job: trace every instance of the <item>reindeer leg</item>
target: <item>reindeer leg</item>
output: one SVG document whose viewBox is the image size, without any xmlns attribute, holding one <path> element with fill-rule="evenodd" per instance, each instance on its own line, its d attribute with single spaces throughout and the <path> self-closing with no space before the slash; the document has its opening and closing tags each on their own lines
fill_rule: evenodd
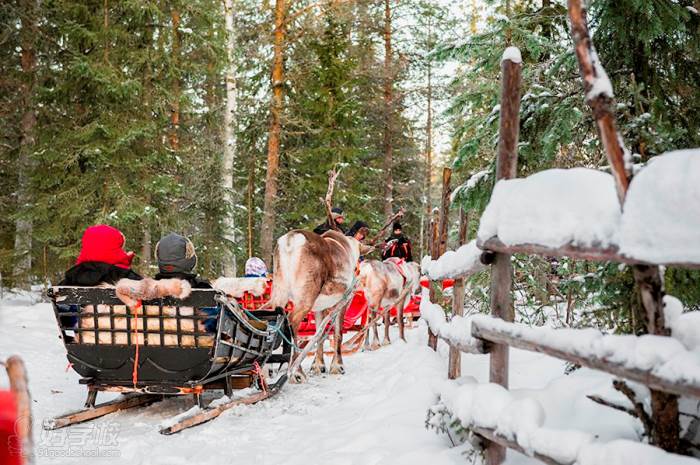
<svg viewBox="0 0 700 465">
<path fill-rule="evenodd" d="M 371 339 L 370 329 L 372 325 L 372 322 L 375 317 L 376 313 L 374 311 L 372 306 L 370 305 L 368 308 L 369 315 L 368 316 L 367 325 L 364 330 L 366 334 L 365 335 L 362 350 L 367 351 L 371 350 L 370 345 L 370 337 Z"/>
<path fill-rule="evenodd" d="M 375 318 L 372 324 L 372 332 L 374 337 L 374 341 L 372 342 L 370 346 L 370 350 L 376 350 L 380 348 L 379 339 L 378 327 L 377 322 L 379 318 Z M 377 316 L 380 309 L 380 308 L 378 305 L 377 310 Z"/>
<path fill-rule="evenodd" d="M 330 368 L 330 374 L 336 375 L 345 373 L 342 357 L 343 325 L 345 315 L 348 305 L 345 305 L 345 308 L 341 310 L 336 319 L 334 329 L 333 346 L 334 344 L 334 354 Z"/>
<path fill-rule="evenodd" d="M 384 339 L 382 343 L 382 346 L 387 346 L 391 344 L 390 335 L 389 333 L 390 329 L 390 309 L 387 309 L 383 317 L 384 325 Z"/>
<path fill-rule="evenodd" d="M 291 384 L 300 384 L 306 382 L 307 377 L 303 371 L 301 364 L 299 364 L 298 368 L 292 372 L 290 367 L 294 366 L 295 362 L 301 355 L 299 351 L 295 349 L 293 349 L 289 365 L 288 377 Z M 299 348 L 300 341 L 297 337 L 299 326 L 303 317 L 300 318 L 298 315 L 292 314 L 290 318 L 290 326 L 292 330 L 294 345 Z"/>
<path fill-rule="evenodd" d="M 324 358 L 324 339 L 319 339 L 316 350 L 315 358 L 311 368 L 311 373 L 315 375 L 326 373 L 326 368 Z M 323 311 L 319 312 L 315 312 L 316 330 L 316 335 L 320 335 L 318 334 L 326 329 L 319 326 L 324 317 L 324 312 Z"/>
</svg>

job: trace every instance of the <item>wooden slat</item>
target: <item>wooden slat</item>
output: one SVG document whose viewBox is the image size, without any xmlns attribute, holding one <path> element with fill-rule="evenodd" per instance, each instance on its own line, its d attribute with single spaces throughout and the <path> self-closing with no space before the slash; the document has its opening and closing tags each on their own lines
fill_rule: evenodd
<svg viewBox="0 0 700 465">
<path fill-rule="evenodd" d="M 505 437 L 505 436 L 498 434 L 492 429 L 475 426 L 469 427 L 478 435 L 491 442 L 499 445 L 504 448 L 509 448 L 529 457 L 534 458 L 548 465 L 571 465 L 572 462 L 560 462 L 549 456 L 533 451 L 527 451 L 521 447 L 518 443 Z"/>
<path fill-rule="evenodd" d="M 146 405 L 160 400 L 162 396 L 157 395 L 139 394 L 117 399 L 98 405 L 94 408 L 85 409 L 69 413 L 44 422 L 43 426 L 45 430 L 53 430 L 95 419 L 117 411 Z"/>
<path fill-rule="evenodd" d="M 477 246 L 483 250 L 493 251 L 492 252 L 513 254 L 517 253 L 556 257 L 565 257 L 593 261 L 606 261 L 618 263 L 623 263 L 631 265 L 658 265 L 690 269 L 700 269 L 700 263 L 692 263 L 688 262 L 682 263 L 677 262 L 659 263 L 651 263 L 626 256 L 619 253 L 617 247 L 607 247 L 603 248 L 591 247 L 584 247 L 568 244 L 560 247 L 554 248 L 539 244 L 525 243 L 527 244 L 506 245 L 497 237 L 493 237 L 485 241 L 477 240 Z"/>
<path fill-rule="evenodd" d="M 472 336 L 497 344 L 503 344 L 520 349 L 541 353 L 590 368 L 595 369 L 623 378 L 638 382 L 651 388 L 673 394 L 700 398 L 700 386 L 683 382 L 675 382 L 655 375 L 648 371 L 628 368 L 618 363 L 612 362 L 603 358 L 582 356 L 575 353 L 550 346 L 540 341 L 536 342 L 519 337 L 515 337 L 505 332 L 494 330 L 480 326 L 477 322 L 472 322 Z"/>
<path fill-rule="evenodd" d="M 448 344 L 450 348 L 460 352 L 461 353 L 467 353 L 471 354 L 478 355 L 488 354 L 490 350 L 490 345 L 488 341 L 480 340 L 476 340 L 474 344 L 462 344 L 451 340 L 440 335 L 438 338 Z M 457 379 L 455 378 L 449 378 L 452 379 Z"/>
</svg>

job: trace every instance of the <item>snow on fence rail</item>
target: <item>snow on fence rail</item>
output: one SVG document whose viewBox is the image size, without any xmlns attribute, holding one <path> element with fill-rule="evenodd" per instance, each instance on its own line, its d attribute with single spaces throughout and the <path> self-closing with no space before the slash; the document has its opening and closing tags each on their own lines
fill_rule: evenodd
<svg viewBox="0 0 700 465">
<path fill-rule="evenodd" d="M 697 239 L 700 228 L 700 149 L 672 151 L 656 157 L 632 179 L 622 211 L 616 194 L 613 176 L 600 171 L 583 168 L 545 170 L 525 178 L 502 180 L 496 184 L 490 201 L 482 216 L 478 233 L 478 245 L 482 248 L 504 253 L 535 253 L 553 256 L 570 256 L 583 259 L 613 261 L 631 264 L 658 265 L 671 265 L 700 268 L 700 243 Z"/>
<path fill-rule="evenodd" d="M 456 251 L 447 251 L 436 260 L 432 260 L 428 255 L 424 258 L 421 264 L 421 268 L 423 273 L 433 280 L 439 280 L 449 278 L 460 278 L 488 268 L 479 260 L 483 251 L 477 247 L 476 240 L 472 240 L 458 248 Z"/>
<path fill-rule="evenodd" d="M 545 411 L 540 402 L 532 398 L 517 398 L 502 386 L 491 383 L 445 381 L 439 388 L 439 402 L 430 409 L 434 416 L 446 410 L 453 420 L 458 420 L 460 424 L 486 439 L 551 465 L 625 465 L 629 463 L 651 465 L 689 465 L 698 463 L 696 459 L 668 453 L 651 446 L 627 440 L 616 440 L 606 443 L 597 442 L 593 434 L 575 430 L 566 430 L 544 427 Z"/>
</svg>

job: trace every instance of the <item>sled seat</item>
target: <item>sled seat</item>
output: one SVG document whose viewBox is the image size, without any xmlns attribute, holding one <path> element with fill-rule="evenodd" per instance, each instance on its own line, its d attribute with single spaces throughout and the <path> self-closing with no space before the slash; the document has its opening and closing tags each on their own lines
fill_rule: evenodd
<svg viewBox="0 0 700 465">
<path fill-rule="evenodd" d="M 352 331 L 358 331 L 364 328 L 367 322 L 368 314 L 368 302 L 363 290 L 357 290 L 346 311 L 343 323 L 343 334 Z M 309 312 L 300 325 L 298 331 L 299 336 L 304 337 L 313 336 L 316 331 L 315 316 L 314 312 Z"/>
<path fill-rule="evenodd" d="M 229 374 L 249 370 L 256 363 L 262 366 L 270 355 L 282 342 L 280 333 L 286 324 L 286 316 L 280 312 L 250 312 L 245 316 L 238 306 L 227 302 L 223 294 L 215 290 L 193 290 L 186 299 L 168 297 L 142 302 L 141 307 L 128 308 L 115 294 L 115 288 L 69 287 L 54 287 L 49 290 L 61 336 L 67 351 L 68 360 L 76 371 L 87 379 L 86 384 L 133 385 L 135 376 L 143 386 L 181 385 L 185 383 L 205 383 Z"/>
</svg>

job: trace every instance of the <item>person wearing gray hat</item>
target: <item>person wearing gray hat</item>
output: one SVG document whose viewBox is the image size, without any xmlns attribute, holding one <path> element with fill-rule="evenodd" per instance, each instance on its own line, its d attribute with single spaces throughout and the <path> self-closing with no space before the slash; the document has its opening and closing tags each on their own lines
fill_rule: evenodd
<svg viewBox="0 0 700 465">
<path fill-rule="evenodd" d="M 192 288 L 199 289 L 211 289 L 212 287 L 209 282 L 199 277 L 193 270 L 197 263 L 197 258 L 193 244 L 189 239 L 181 235 L 174 233 L 170 233 L 164 237 L 156 244 L 155 253 L 159 268 L 159 272 L 155 277 L 156 280 L 163 279 L 170 279 L 174 278 L 186 280 L 191 284 Z"/>
</svg>

